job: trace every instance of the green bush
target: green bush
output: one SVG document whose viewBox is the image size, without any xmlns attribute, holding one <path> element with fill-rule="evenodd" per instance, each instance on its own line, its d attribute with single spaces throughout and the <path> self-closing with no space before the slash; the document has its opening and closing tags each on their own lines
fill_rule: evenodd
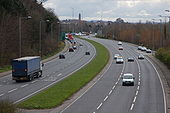
<svg viewBox="0 0 170 113">
<path fill-rule="evenodd" d="M 169 67 L 167 68 L 170 68 L 170 50 L 167 48 L 161 48 L 159 49 L 158 49 L 155 55 L 156 57 L 157 58 Z"/>
<path fill-rule="evenodd" d="M 22 112 L 18 110 L 16 106 L 16 105 L 11 102 L 7 100 L 4 100 L 0 101 L 0 113 L 20 113 Z"/>
</svg>

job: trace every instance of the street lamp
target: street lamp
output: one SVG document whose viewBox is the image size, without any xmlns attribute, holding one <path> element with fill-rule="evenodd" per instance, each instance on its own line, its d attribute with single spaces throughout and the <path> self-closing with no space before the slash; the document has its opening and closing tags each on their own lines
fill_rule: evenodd
<svg viewBox="0 0 170 113">
<path fill-rule="evenodd" d="M 26 16 L 28 17 L 19 17 L 19 57 L 23 56 L 22 55 L 22 48 L 21 50 L 22 46 L 21 48 L 22 44 L 21 41 L 22 43 L 22 39 L 21 28 L 22 30 L 21 23 L 22 19 L 26 19 L 27 20 L 33 18 L 30 16 Z"/>
<path fill-rule="evenodd" d="M 154 45 L 155 47 L 154 41 L 155 37 L 154 36 L 154 23 L 155 19 L 152 19 L 153 23 L 152 22 L 153 26 L 153 31 L 152 44 L 152 50 L 154 50 Z"/>
<path fill-rule="evenodd" d="M 42 32 L 41 34 L 42 28 L 41 30 L 42 26 L 42 22 L 49 22 L 49 20 L 43 21 L 45 20 L 40 20 L 39 25 L 39 55 L 42 56 L 42 49 L 41 45 L 42 41 Z"/>
</svg>

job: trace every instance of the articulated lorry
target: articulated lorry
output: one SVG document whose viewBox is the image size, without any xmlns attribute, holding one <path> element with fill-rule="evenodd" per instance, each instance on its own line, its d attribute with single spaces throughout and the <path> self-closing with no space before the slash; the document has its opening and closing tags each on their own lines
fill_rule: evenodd
<svg viewBox="0 0 170 113">
<path fill-rule="evenodd" d="M 41 64 L 41 60 L 39 56 L 33 56 L 29 57 L 25 57 L 14 59 L 12 61 L 12 79 L 16 81 L 17 82 L 22 81 L 26 81 L 24 80 L 30 81 L 34 79 L 34 78 L 38 78 L 42 76 L 42 68 L 43 64 Z"/>
</svg>

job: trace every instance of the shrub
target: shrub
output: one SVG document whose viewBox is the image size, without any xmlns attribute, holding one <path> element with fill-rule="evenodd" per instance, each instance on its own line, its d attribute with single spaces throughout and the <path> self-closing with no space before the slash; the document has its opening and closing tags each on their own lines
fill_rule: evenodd
<svg viewBox="0 0 170 113">
<path fill-rule="evenodd" d="M 0 113 L 20 113 L 22 112 L 18 110 L 16 105 L 11 102 L 8 100 L 3 100 L 1 101 L 0 102 Z"/>
</svg>

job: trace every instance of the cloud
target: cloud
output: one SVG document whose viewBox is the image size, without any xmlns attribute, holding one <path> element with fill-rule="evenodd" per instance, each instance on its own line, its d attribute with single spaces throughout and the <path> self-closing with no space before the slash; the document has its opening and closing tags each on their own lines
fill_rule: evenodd
<svg viewBox="0 0 170 113">
<path fill-rule="evenodd" d="M 101 16 L 104 20 L 108 20 L 109 19 L 113 21 L 117 18 L 123 18 L 128 21 L 137 21 L 141 20 L 145 21 L 154 18 L 159 18 L 158 15 L 163 15 L 168 14 L 163 10 L 168 9 L 170 10 L 170 0 L 88 0 L 90 1 L 84 0 L 48 0 L 48 1 L 44 3 L 44 7 L 47 8 L 49 7 L 54 9 L 55 14 L 59 16 L 60 19 L 63 19 L 68 18 L 66 19 L 72 18 L 72 14 L 73 16 L 74 14 L 74 18 L 78 18 L 78 14 L 81 13 L 83 14 L 83 18 L 88 20 L 92 19 L 96 19 L 100 20 L 101 18 Z"/>
</svg>

